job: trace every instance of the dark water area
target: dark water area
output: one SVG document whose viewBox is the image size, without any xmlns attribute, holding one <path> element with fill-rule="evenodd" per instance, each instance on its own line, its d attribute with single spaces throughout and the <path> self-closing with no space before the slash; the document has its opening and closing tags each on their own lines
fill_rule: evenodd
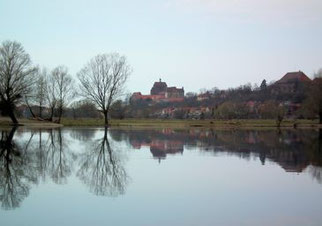
<svg viewBox="0 0 322 226">
<path fill-rule="evenodd" d="M 40 225 L 322 225 L 322 130 L 217 130 L 197 128 L 184 130 L 168 129 L 74 128 L 48 129 L 1 128 L 0 135 L 0 226 L 23 225 L 29 226 Z"/>
</svg>

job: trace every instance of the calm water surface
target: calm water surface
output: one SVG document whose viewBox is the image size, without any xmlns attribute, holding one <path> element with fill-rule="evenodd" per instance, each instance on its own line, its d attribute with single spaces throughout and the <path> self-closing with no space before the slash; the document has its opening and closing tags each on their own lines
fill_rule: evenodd
<svg viewBox="0 0 322 226">
<path fill-rule="evenodd" d="M 15 225 L 37 226 L 50 225 L 91 225 L 256 225 L 322 225 L 322 146 L 321 131 L 310 130 L 264 131 L 222 131 L 202 129 L 181 130 L 165 129 L 142 130 L 90 128 L 36 129 L 6 129 L 1 129 L 0 152 L 0 225 L 8 226 Z"/>
</svg>

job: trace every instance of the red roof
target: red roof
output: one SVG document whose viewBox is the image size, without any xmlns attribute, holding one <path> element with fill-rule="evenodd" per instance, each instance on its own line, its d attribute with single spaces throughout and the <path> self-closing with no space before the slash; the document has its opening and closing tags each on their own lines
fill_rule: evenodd
<svg viewBox="0 0 322 226">
<path fill-rule="evenodd" d="M 279 83 L 286 83 L 298 81 L 304 82 L 308 82 L 313 81 L 301 71 L 297 71 L 299 72 L 289 72 L 285 75 L 278 81 L 276 82 Z"/>
</svg>

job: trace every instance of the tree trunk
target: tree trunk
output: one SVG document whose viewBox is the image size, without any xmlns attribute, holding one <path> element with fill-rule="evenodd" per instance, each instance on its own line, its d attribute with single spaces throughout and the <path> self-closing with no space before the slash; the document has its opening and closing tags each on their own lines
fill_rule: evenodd
<svg viewBox="0 0 322 226">
<path fill-rule="evenodd" d="M 48 120 L 52 122 L 53 120 L 54 113 L 54 109 L 55 108 L 51 107 L 51 112 L 49 117 Z"/>
<path fill-rule="evenodd" d="M 322 124 L 322 111 L 320 111 L 319 114 L 319 123 Z"/>
<path fill-rule="evenodd" d="M 37 118 L 36 117 L 30 105 L 29 104 L 28 100 L 29 99 L 25 98 L 25 101 L 31 114 L 33 118 Z"/>
<path fill-rule="evenodd" d="M 28 103 L 27 105 L 29 110 L 33 118 L 37 118 L 36 117 L 30 105 Z"/>
<path fill-rule="evenodd" d="M 12 108 L 13 107 L 9 107 L 8 112 L 8 114 L 14 124 L 18 124 L 18 120 L 16 118 L 14 114 L 14 112 Z"/>
<path fill-rule="evenodd" d="M 42 118 L 42 106 L 40 104 L 39 109 L 39 117 Z"/>
<path fill-rule="evenodd" d="M 104 114 L 105 126 L 108 126 L 108 112 L 106 111 L 104 111 Z"/>
<path fill-rule="evenodd" d="M 59 107 L 59 111 L 58 114 L 59 112 L 58 119 L 58 123 L 60 124 L 63 112 L 63 110 L 62 106 Z"/>
</svg>

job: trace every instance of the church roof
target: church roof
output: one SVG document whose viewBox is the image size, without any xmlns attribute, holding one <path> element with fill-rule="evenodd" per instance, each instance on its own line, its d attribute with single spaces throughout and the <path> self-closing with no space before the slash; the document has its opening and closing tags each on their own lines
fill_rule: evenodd
<svg viewBox="0 0 322 226">
<path fill-rule="evenodd" d="M 153 88 L 166 88 L 167 86 L 166 82 L 155 82 L 153 86 Z"/>
</svg>

